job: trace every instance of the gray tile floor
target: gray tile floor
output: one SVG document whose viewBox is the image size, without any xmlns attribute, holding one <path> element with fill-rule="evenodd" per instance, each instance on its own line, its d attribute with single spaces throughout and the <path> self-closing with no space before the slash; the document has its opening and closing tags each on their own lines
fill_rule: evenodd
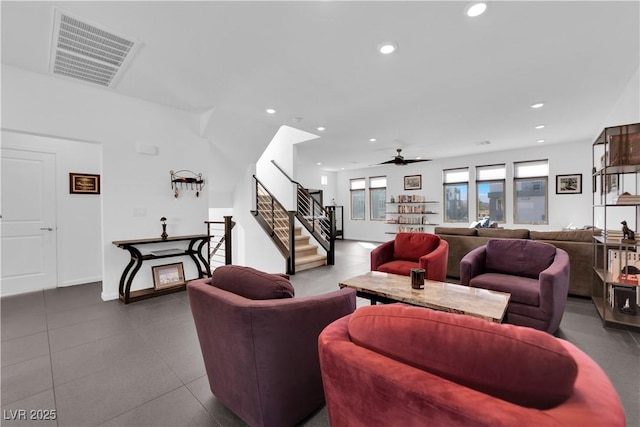
<svg viewBox="0 0 640 427">
<path fill-rule="evenodd" d="M 126 305 L 116 301 L 104 302 L 100 300 L 101 283 L 95 283 L 1 298 L 1 387 L 2 425 L 59 426 L 244 426 L 243 422 L 221 404 L 210 392 L 186 294 L 183 292 Z M 569 298 L 559 335 L 575 344 L 593 358 L 607 373 L 617 390 L 625 408 L 629 427 L 640 427 L 640 332 L 603 328 L 591 302 L 585 299 Z M 297 296 L 315 295 L 337 289 L 337 281 L 369 271 L 369 251 L 375 246 L 367 242 L 338 241 L 336 264 L 292 275 Z M 327 414 L 323 407 L 303 424 L 308 427 L 329 426 Z M 56 412 L 56 420 L 10 420 L 21 415 L 47 417 L 54 408 Z M 367 301 L 359 300 L 358 305 L 366 305 Z"/>
</svg>

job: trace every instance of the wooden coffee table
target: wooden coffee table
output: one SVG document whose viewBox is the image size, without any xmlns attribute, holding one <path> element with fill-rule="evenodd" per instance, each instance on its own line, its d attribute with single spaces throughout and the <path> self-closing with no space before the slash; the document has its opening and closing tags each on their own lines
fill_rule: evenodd
<svg viewBox="0 0 640 427">
<path fill-rule="evenodd" d="M 424 289 L 412 289 L 410 277 L 374 271 L 339 282 L 341 288 L 347 287 L 357 290 L 357 296 L 371 300 L 372 305 L 378 302 L 384 303 L 401 302 L 447 312 L 463 314 L 481 318 L 492 322 L 501 323 L 504 317 L 511 294 L 443 282 L 425 280 Z"/>
</svg>

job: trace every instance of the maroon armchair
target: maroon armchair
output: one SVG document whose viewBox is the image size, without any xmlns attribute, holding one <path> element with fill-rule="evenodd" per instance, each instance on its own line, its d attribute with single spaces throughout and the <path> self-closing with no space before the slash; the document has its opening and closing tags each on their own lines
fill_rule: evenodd
<svg viewBox="0 0 640 427">
<path fill-rule="evenodd" d="M 394 240 L 382 244 L 371 251 L 371 271 L 378 271 L 409 276 L 411 268 L 425 268 L 425 279 L 444 282 L 446 277 L 449 243 L 435 234 L 423 233 L 398 233 Z"/>
<path fill-rule="evenodd" d="M 215 269 L 211 278 L 192 281 L 187 284 L 187 291 L 206 369 L 211 391 L 220 401 L 250 426 L 258 427 L 262 426 L 285 427 L 297 424 L 323 405 L 324 399 L 317 346 L 318 335 L 329 323 L 350 313 L 355 309 L 355 291 L 345 289 L 319 296 L 295 298 L 293 286 L 284 276 L 264 273 L 248 267 L 224 266 Z"/>
<path fill-rule="evenodd" d="M 564 312 L 569 286 L 569 256 L 565 251 L 547 243 L 520 239 L 495 239 L 489 241 L 484 245 L 473 250 L 463 257 L 460 263 L 461 284 L 474 287 L 510 293 L 511 297 L 507 309 L 506 323 L 530 327 L 552 333 L 557 331 Z"/>
<path fill-rule="evenodd" d="M 330 425 L 344 427 L 421 426 L 482 427 L 542 426 L 596 426 L 623 427 L 626 422 L 622 404 L 608 377 L 590 357 L 570 343 L 538 330 L 512 325 L 491 323 L 478 318 L 397 304 L 360 307 L 352 314 L 334 322 L 323 331 L 319 338 L 320 360 Z"/>
</svg>

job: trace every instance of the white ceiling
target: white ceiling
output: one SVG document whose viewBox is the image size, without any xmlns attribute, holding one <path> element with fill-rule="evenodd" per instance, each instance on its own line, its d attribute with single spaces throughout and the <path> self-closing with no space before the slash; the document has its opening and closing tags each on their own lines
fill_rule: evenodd
<svg viewBox="0 0 640 427">
<path fill-rule="evenodd" d="M 536 145 L 539 138 L 547 144 L 594 140 L 603 126 L 608 115 L 640 65 L 640 3 L 636 1 L 617 2 L 493 1 L 484 15 L 474 19 L 462 15 L 467 2 L 395 1 L 209 2 L 2 2 L 2 63 L 47 74 L 55 6 L 143 42 L 114 89 L 104 89 L 198 113 L 214 109 L 210 137 L 222 152 L 256 156 L 283 123 L 322 136 L 300 146 L 299 154 L 310 163 L 320 162 L 328 170 L 361 167 L 391 159 L 398 147 L 406 157 L 440 158 Z M 382 57 L 375 48 L 386 39 L 398 42 L 398 52 Z M 528 106 L 540 100 L 547 104 L 536 111 Z M 273 116 L 264 112 L 268 106 L 278 110 Z M 316 126 L 327 126 L 325 132 L 317 132 Z M 534 129 L 539 123 L 547 126 L 541 130 Z M 489 139 L 490 145 L 475 144 Z"/>
</svg>

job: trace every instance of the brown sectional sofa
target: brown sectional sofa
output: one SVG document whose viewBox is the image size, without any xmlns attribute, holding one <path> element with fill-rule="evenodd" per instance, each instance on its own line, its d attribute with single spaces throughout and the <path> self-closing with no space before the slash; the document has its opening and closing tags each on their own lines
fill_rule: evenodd
<svg viewBox="0 0 640 427">
<path fill-rule="evenodd" d="M 485 244 L 489 240 L 497 238 L 530 239 L 546 242 L 566 251 L 569 255 L 570 263 L 570 276 L 569 295 L 592 296 L 593 264 L 593 247 L 592 242 L 593 230 L 547 231 L 531 231 L 527 229 L 466 228 L 452 227 L 435 227 L 435 233 L 449 243 L 449 250 L 447 272 L 447 277 L 460 278 L 460 261 L 470 251 Z"/>
</svg>

